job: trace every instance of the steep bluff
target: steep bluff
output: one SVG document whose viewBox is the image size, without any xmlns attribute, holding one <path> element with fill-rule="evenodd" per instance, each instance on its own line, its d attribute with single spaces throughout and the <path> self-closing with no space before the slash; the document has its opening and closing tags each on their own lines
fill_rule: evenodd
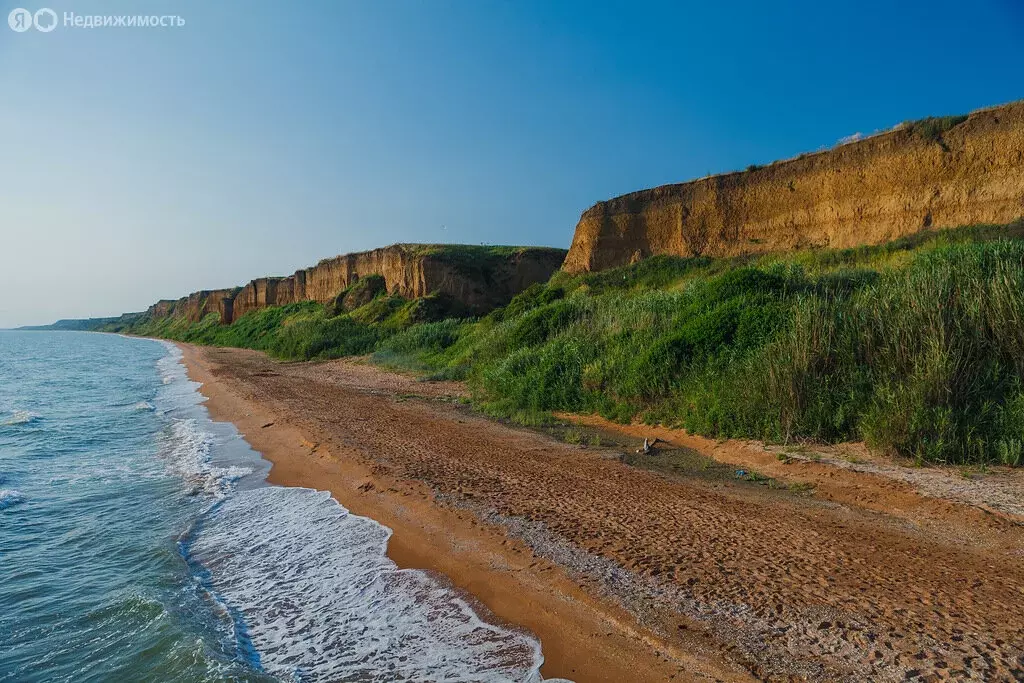
<svg viewBox="0 0 1024 683">
<path fill-rule="evenodd" d="M 186 318 L 192 321 L 200 320 L 210 313 L 218 313 L 222 320 L 231 320 L 232 302 L 235 295 L 241 288 L 206 290 L 198 291 L 177 300 L 160 300 L 148 308 L 147 313 L 151 318 L 165 318 L 173 315 Z"/>
<path fill-rule="evenodd" d="M 842 248 L 879 243 L 924 230 L 978 223 L 1008 223 L 1024 215 L 1024 100 L 958 117 L 925 120 L 839 147 L 758 168 L 639 191 L 596 204 L 582 214 L 563 268 L 570 272 L 594 271 L 626 264 L 657 254 L 726 256 L 814 247 Z"/>
<path fill-rule="evenodd" d="M 460 245 L 433 245 L 398 244 L 369 251 L 342 255 L 324 260 L 312 267 L 299 270 L 290 276 L 258 278 L 241 287 L 199 291 L 177 300 L 161 300 L 148 309 L 149 317 L 156 318 L 179 316 L 195 322 L 214 312 L 218 314 L 222 323 L 230 323 L 250 311 L 270 306 L 278 306 L 308 300 L 326 304 L 359 279 L 371 275 L 383 275 L 388 293 L 411 299 L 436 294 L 450 295 L 471 311 L 485 312 L 508 302 L 513 296 L 532 284 L 548 280 L 565 259 L 566 250 L 540 247 L 480 247 Z"/>
</svg>

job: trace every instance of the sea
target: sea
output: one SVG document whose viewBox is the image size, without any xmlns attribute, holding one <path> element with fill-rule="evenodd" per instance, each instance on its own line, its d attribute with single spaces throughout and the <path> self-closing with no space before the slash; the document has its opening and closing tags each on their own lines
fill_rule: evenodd
<svg viewBox="0 0 1024 683">
<path fill-rule="evenodd" d="M 436 574 L 399 568 L 385 555 L 390 529 L 370 519 L 353 515 L 324 491 L 268 485 L 269 465 L 229 423 L 212 421 L 175 345 L 160 341 L 84 332 L 0 331 L 0 682 L 203 681 L 541 681 L 542 648 L 529 633 L 497 623 L 469 598 Z"/>
</svg>

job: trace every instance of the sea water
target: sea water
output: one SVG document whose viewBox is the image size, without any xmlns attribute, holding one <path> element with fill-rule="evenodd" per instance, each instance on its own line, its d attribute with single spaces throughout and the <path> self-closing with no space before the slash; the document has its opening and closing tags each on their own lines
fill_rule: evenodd
<svg viewBox="0 0 1024 683">
<path fill-rule="evenodd" d="M 540 681 L 541 647 L 529 634 L 482 619 L 468 599 L 435 574 L 397 568 L 385 555 L 390 529 L 352 514 L 322 491 L 266 485 L 267 464 L 228 423 L 211 422 L 173 344 L 94 333 L 0 331 L 0 681 Z"/>
</svg>

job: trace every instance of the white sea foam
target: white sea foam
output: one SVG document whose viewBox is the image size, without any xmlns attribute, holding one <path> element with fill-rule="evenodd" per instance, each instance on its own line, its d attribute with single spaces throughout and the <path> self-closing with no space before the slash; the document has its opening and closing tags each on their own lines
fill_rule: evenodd
<svg viewBox="0 0 1024 683">
<path fill-rule="evenodd" d="M 131 406 L 131 410 L 139 412 L 151 412 L 155 410 L 155 406 L 151 402 L 147 401 L 141 401 Z"/>
<path fill-rule="evenodd" d="M 0 489 L 0 510 L 3 510 L 7 508 L 25 501 L 25 496 L 19 491 L 11 489 Z"/>
<path fill-rule="evenodd" d="M 253 472 L 253 468 L 238 466 L 219 467 L 211 462 L 211 449 L 214 444 L 214 436 L 206 427 L 207 419 L 185 418 L 173 418 L 168 430 L 164 435 L 160 451 L 170 467 L 198 490 L 221 499 L 231 491 L 238 480 Z M 188 380 L 180 349 L 172 342 L 160 341 L 168 353 L 157 361 L 157 367 L 165 386 L 158 392 L 157 403 L 168 412 L 189 409 L 203 400 L 196 390 L 199 385 Z"/>
<path fill-rule="evenodd" d="M 178 346 L 172 342 L 164 340 L 159 340 L 159 342 L 166 350 L 167 354 L 157 361 L 157 366 L 162 378 L 164 385 L 171 382 L 186 375 L 186 371 L 181 361 L 183 356 L 182 352 Z"/>
<path fill-rule="evenodd" d="M 352 515 L 326 493 L 309 489 L 265 486 L 245 491 L 236 490 L 235 481 L 254 471 L 248 467 L 218 467 L 210 461 L 220 442 L 206 417 L 172 418 L 160 451 L 170 466 L 213 502 L 180 544 L 192 567 L 203 568 L 195 576 L 218 610 L 231 617 L 238 654 L 271 675 L 288 681 L 438 681 L 455 682 L 542 681 L 539 670 L 543 660 L 539 643 L 527 633 L 490 624 L 481 619 L 468 601 L 439 577 L 417 570 L 400 570 L 385 554 L 391 531 L 373 520 Z M 177 346 L 165 342 L 168 354 L 157 364 L 164 383 L 155 403 L 166 413 L 201 403 L 196 384 L 188 380 Z"/>
<path fill-rule="evenodd" d="M 369 519 L 350 514 L 327 493 L 301 488 L 266 487 L 233 494 L 213 510 L 188 549 L 189 557 L 209 570 L 211 589 L 228 604 L 238 610 L 264 671 L 288 680 L 435 681 L 539 681 L 542 658 L 539 643 L 527 634 L 483 622 L 459 593 L 424 571 L 398 569 L 385 553 L 391 530 Z"/>
<path fill-rule="evenodd" d="M 3 420 L 0 425 L 11 426 L 31 423 L 37 421 L 41 417 L 39 414 L 25 410 L 14 410 L 7 419 Z"/>
<path fill-rule="evenodd" d="M 210 450 L 213 443 L 212 435 L 202 429 L 195 418 L 174 419 L 164 437 L 161 452 L 171 468 L 196 488 L 220 500 L 232 490 L 235 481 L 253 472 L 252 468 L 236 466 L 221 467 L 211 464 Z"/>
<path fill-rule="evenodd" d="M 163 385 L 159 390 L 154 404 L 164 412 L 179 409 L 183 409 L 202 403 L 205 399 L 197 390 L 199 383 L 193 382 L 188 379 L 186 369 L 181 360 L 183 355 L 180 349 L 172 342 L 160 341 L 167 353 L 157 361 L 156 365 Z"/>
</svg>

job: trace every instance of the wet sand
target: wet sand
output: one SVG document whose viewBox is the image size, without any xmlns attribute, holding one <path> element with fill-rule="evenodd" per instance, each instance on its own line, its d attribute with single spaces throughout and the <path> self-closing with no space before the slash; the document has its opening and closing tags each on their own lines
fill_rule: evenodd
<svg viewBox="0 0 1024 683">
<path fill-rule="evenodd" d="M 927 491 L 876 464 L 877 471 L 862 471 L 801 452 L 783 453 L 746 442 L 715 442 L 644 427 L 621 428 L 591 420 L 590 426 L 636 438 L 660 436 L 666 448 L 692 448 L 717 462 L 765 471 L 772 485 L 661 467 L 654 459 L 636 467 L 625 464 L 621 448 L 575 446 L 476 416 L 459 402 L 465 388 L 457 383 L 426 383 L 350 361 L 283 365 L 253 351 L 183 346 L 185 360 L 215 419 L 234 421 L 249 442 L 273 463 L 271 482 L 329 490 L 344 506 L 394 529 L 388 554 L 401 566 L 435 570 L 475 597 L 501 621 L 527 628 L 541 639 L 546 659 L 543 674 L 581 681 L 746 680 L 1013 680 L 1024 676 L 1024 528 L 1011 505 L 985 505 L 986 488 L 933 486 Z M 1009 477 L 1003 487 L 1010 500 L 1024 491 L 1020 478 Z"/>
</svg>

